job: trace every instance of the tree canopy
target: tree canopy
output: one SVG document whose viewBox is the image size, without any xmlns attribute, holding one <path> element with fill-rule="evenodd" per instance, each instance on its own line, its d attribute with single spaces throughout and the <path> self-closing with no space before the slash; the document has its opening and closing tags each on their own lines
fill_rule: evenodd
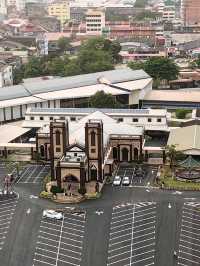
<svg viewBox="0 0 200 266">
<path fill-rule="evenodd" d="M 35 77 L 47 75 L 70 76 L 74 75 L 91 73 L 96 72 L 110 70 L 114 69 L 114 64 L 120 61 L 121 59 L 119 55 L 121 48 L 120 44 L 116 41 L 111 41 L 102 37 L 90 39 L 83 43 L 77 56 L 72 58 L 68 56 L 64 55 L 52 56 L 34 57 L 30 58 L 29 62 L 23 65 L 19 68 L 14 70 L 14 84 L 17 84 L 21 82 L 23 78 Z M 63 51 L 67 48 L 65 45 L 66 41 L 63 37 L 58 41 L 60 41 L 60 46 Z"/>
<path fill-rule="evenodd" d="M 116 101 L 112 94 L 108 94 L 103 91 L 98 91 L 97 93 L 93 95 L 90 99 L 90 106 L 94 108 L 118 108 L 120 107 L 120 103 Z"/>
<path fill-rule="evenodd" d="M 154 57 L 156 58 L 151 58 L 147 60 L 144 62 L 138 62 L 140 61 L 135 62 L 131 62 L 127 65 L 131 68 L 134 69 L 144 69 L 150 76 L 154 78 L 154 80 L 165 80 L 169 81 L 172 80 L 177 79 L 179 72 L 179 68 L 176 63 L 172 60 L 168 58 L 162 57 Z"/>
<path fill-rule="evenodd" d="M 71 48 L 70 39 L 66 37 L 61 37 L 60 39 L 59 37 L 58 44 L 57 42 L 58 47 L 62 53 L 63 52 L 64 52 L 70 49 Z"/>
</svg>

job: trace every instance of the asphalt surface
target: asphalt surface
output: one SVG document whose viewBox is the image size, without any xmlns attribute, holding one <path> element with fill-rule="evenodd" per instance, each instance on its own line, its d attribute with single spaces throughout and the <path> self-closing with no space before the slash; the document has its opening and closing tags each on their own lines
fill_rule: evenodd
<svg viewBox="0 0 200 266">
<path fill-rule="evenodd" d="M 45 209 L 66 207 L 37 197 L 41 189 L 42 172 L 48 172 L 38 165 L 34 170 L 28 166 L 29 170 L 23 169 L 24 174 L 15 188 L 17 194 L 11 198 L 1 195 L 0 200 L 0 266 L 40 266 L 44 265 L 65 266 L 75 265 L 86 266 L 128 266 L 132 265 L 145 266 L 149 265 L 166 266 L 182 265 L 187 266 L 200 265 L 200 201 L 198 192 L 183 192 L 165 191 L 147 186 L 155 174 L 150 168 L 141 182 L 135 180 L 130 187 L 115 187 L 107 184 L 103 189 L 103 194 L 101 199 L 83 202 L 79 205 L 84 211 L 83 215 L 65 214 L 63 221 L 56 222 L 42 217 L 42 211 Z M 3 170 L 0 168 L 0 176 L 3 180 Z M 177 257 L 172 254 L 177 251 Z"/>
</svg>

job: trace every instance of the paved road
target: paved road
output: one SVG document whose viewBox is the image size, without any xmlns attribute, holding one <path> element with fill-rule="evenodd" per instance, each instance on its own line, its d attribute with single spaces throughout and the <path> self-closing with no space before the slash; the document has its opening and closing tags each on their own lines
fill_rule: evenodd
<svg viewBox="0 0 200 266">
<path fill-rule="evenodd" d="M 181 193 L 143 187 L 113 187 L 109 185 L 105 187 L 102 198 L 95 201 L 84 202 L 80 205 L 85 211 L 84 216 L 66 215 L 63 221 L 57 223 L 42 219 L 42 209 L 60 207 L 51 202 L 36 197 L 41 189 L 41 182 L 24 184 L 19 182 L 16 189 L 19 194 L 19 199 L 10 201 L 0 202 L 0 224 L 5 210 L 5 218 L 9 217 L 8 224 L 0 226 L 0 232 L 5 237 L 0 246 L 0 265 L 13 266 L 32 266 L 53 265 L 62 266 L 66 265 L 95 266 L 111 265 L 116 266 L 134 265 L 144 266 L 148 265 L 167 266 L 181 265 L 189 266 L 198 265 L 200 251 L 198 230 L 200 229 L 199 218 L 199 207 L 198 193 L 188 192 Z M 173 251 L 178 250 L 178 260 L 174 259 Z"/>
</svg>

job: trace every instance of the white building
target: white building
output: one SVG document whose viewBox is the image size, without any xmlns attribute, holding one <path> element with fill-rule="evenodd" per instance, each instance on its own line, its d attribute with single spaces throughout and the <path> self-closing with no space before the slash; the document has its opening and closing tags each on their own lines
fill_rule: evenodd
<svg viewBox="0 0 200 266">
<path fill-rule="evenodd" d="M 12 66 L 7 65 L 0 62 L 0 88 L 7 86 L 9 86 L 13 85 L 13 81 Z"/>
<path fill-rule="evenodd" d="M 25 121 L 23 123 L 23 127 L 29 127 L 40 128 L 48 124 L 53 121 L 58 120 L 67 120 L 70 122 L 77 122 L 83 118 L 97 111 L 100 111 L 115 120 L 119 123 L 124 123 L 132 125 L 139 127 L 143 127 L 146 130 L 161 130 L 166 131 L 168 130 L 167 121 L 167 111 L 164 109 L 106 109 L 84 108 L 29 108 L 26 113 L 25 117 Z"/>
<path fill-rule="evenodd" d="M 165 7 L 163 11 L 163 20 L 166 21 L 174 21 L 176 17 L 176 15 L 174 7 Z"/>
<path fill-rule="evenodd" d="M 103 9 L 89 9 L 86 14 L 86 33 L 89 35 L 101 35 L 103 30 L 105 27 L 105 13 Z"/>
<path fill-rule="evenodd" d="M 16 0 L 16 5 L 17 11 L 21 11 L 25 8 L 26 0 Z"/>
<path fill-rule="evenodd" d="M 99 91 L 112 94 L 119 102 L 128 107 L 138 107 L 140 102 L 148 92 L 152 90 L 152 78 L 142 70 L 138 70 L 134 71 L 128 68 L 114 70 L 94 73 L 62 78 L 58 78 L 36 82 L 31 82 L 8 87 L 4 87 L 0 89 L 0 122 L 4 122 L 24 118 L 26 111 L 28 107 L 51 108 L 89 107 L 90 97 Z"/>
<path fill-rule="evenodd" d="M 3 16 L 7 15 L 7 4 L 6 0 L 0 0 L 0 15 L 5 15 Z"/>
</svg>

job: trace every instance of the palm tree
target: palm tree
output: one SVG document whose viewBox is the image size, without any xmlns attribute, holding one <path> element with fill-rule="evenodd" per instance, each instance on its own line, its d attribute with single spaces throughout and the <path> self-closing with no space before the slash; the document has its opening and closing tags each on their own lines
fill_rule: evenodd
<svg viewBox="0 0 200 266">
<path fill-rule="evenodd" d="M 166 155 L 169 159 L 170 163 L 170 168 L 171 170 L 174 166 L 176 162 L 177 158 L 180 153 L 180 152 L 177 151 L 176 146 L 178 146 L 173 144 L 171 145 L 167 145 L 165 149 L 166 153 Z"/>
</svg>

